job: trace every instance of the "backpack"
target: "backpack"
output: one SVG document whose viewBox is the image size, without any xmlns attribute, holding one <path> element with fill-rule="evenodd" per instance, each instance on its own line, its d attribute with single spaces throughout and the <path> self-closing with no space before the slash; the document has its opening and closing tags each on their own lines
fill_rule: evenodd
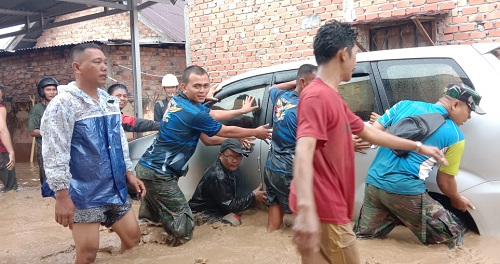
<svg viewBox="0 0 500 264">
<path fill-rule="evenodd" d="M 445 123 L 445 119 L 448 118 L 448 114 L 432 113 L 427 114 L 417 115 L 406 117 L 397 122 L 389 127 L 386 131 L 396 136 L 407 139 L 417 141 L 423 141 L 435 132 L 439 127 Z M 406 150 L 396 150 L 392 149 L 393 153 L 399 157 L 406 157 L 410 151 Z"/>
</svg>

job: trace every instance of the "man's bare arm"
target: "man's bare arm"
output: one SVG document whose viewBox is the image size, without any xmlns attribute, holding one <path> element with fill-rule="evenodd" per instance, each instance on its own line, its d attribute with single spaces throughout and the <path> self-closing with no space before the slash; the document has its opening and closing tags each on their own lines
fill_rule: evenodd
<svg viewBox="0 0 500 264">
<path fill-rule="evenodd" d="M 468 208 L 475 209 L 472 203 L 458 192 L 456 183 L 455 176 L 446 173 L 438 170 L 437 177 L 437 182 L 438 186 L 443 193 L 450 198 L 452 206 L 460 211 L 465 212 Z"/>
<path fill-rule="evenodd" d="M 313 158 L 317 140 L 312 137 L 302 137 L 297 140 L 295 156 L 293 164 L 293 176 L 295 183 L 298 214 L 294 222 L 292 239 L 302 256 L 307 256 L 319 250 L 320 238 L 320 228 L 319 219 L 317 214 L 313 191 Z"/>
</svg>

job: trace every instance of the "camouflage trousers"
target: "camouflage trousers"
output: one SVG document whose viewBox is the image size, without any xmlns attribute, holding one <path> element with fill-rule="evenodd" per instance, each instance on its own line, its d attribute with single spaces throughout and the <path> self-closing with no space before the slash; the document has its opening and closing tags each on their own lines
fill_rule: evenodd
<svg viewBox="0 0 500 264">
<path fill-rule="evenodd" d="M 139 212 L 139 219 L 157 223 L 161 223 L 165 231 L 174 238 L 171 245 L 176 246 L 183 244 L 192 239 L 194 224 L 192 213 L 185 197 L 178 185 L 178 177 L 171 175 L 165 175 L 143 166 L 139 164 L 136 168 L 137 177 L 141 179 L 145 185 L 147 192 L 145 197 L 141 201 Z"/>
<path fill-rule="evenodd" d="M 410 229 L 419 239 L 423 244 L 448 243 L 449 247 L 452 248 L 463 244 L 463 235 L 466 229 L 465 227 L 457 217 L 447 210 L 438 202 L 429 196 L 427 192 L 419 195 L 403 195 L 390 193 L 367 183 L 365 190 L 365 195 L 363 205 L 359 217 L 356 222 L 354 228 L 354 232 L 358 238 L 382 238 L 388 235 L 393 228 L 398 225 L 404 225 Z"/>
</svg>

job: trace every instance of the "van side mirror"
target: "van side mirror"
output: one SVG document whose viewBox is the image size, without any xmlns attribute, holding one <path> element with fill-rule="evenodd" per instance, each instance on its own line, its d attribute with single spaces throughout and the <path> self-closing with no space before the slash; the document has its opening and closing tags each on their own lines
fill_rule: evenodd
<svg viewBox="0 0 500 264">
<path fill-rule="evenodd" d="M 356 65 L 353 71 L 352 76 L 353 78 L 358 77 L 362 77 L 369 76 L 370 74 L 370 69 L 368 67 L 364 66 L 362 66 Z"/>
</svg>

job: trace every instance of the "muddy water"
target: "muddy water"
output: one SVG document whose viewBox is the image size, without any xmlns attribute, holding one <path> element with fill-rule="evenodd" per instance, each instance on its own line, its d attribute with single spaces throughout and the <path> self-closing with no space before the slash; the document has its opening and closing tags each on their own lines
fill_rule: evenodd
<svg viewBox="0 0 500 264">
<path fill-rule="evenodd" d="M 271 234 L 265 232 L 267 217 L 266 212 L 253 210 L 246 213 L 242 217 L 243 225 L 237 228 L 221 225 L 210 225 L 196 228 L 193 240 L 182 246 L 174 248 L 154 243 L 143 243 L 133 250 L 124 254 L 117 254 L 119 239 L 115 234 L 102 227 L 100 233 L 101 237 L 97 263 L 177 263 L 181 264 L 206 263 L 210 264 L 229 263 L 247 264 L 254 263 L 300 263 L 299 257 L 290 241 L 291 231 L 289 227 Z M 37 167 L 26 164 L 16 164 L 16 170 L 19 180 L 20 191 L 0 194 L 0 263 L 72 263 L 74 258 L 73 242 L 70 231 L 54 222 L 54 200 L 40 197 L 38 188 Z M 434 263 L 476 264 L 490 263 L 500 263 L 500 238 L 485 237 L 469 232 L 464 239 L 465 246 L 451 251 L 444 245 L 423 246 L 406 228 L 398 227 L 386 239 L 358 241 L 363 264 L 407 263 L 415 264 Z M 288 215 L 285 220 L 290 224 L 293 219 Z M 137 201 L 133 206 L 137 215 L 138 205 Z"/>
</svg>

